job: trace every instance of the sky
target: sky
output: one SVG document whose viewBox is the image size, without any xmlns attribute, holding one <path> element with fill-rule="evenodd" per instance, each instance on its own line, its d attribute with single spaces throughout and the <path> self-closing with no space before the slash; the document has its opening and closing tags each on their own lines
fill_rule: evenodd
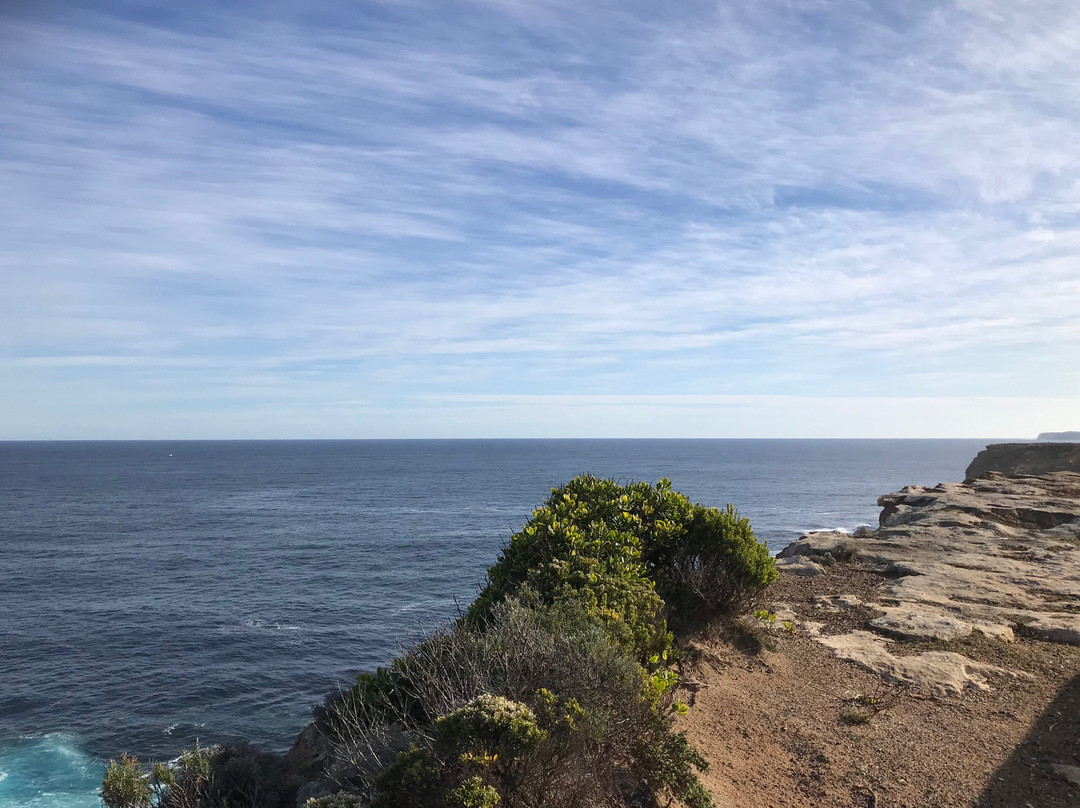
<svg viewBox="0 0 1080 808">
<path fill-rule="evenodd" d="M 178 2 L 4 0 L 0 7 L 0 439 L 584 437 L 1020 437 L 1080 427 L 1080 6 L 1073 0 L 636 2 L 529 0 Z"/>
</svg>

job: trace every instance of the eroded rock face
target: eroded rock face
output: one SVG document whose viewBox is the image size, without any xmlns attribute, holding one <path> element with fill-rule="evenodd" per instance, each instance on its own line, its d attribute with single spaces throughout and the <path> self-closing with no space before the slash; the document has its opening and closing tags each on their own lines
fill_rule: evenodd
<svg viewBox="0 0 1080 808">
<path fill-rule="evenodd" d="M 977 455 L 965 472 L 965 477 L 969 481 L 989 472 L 998 472 L 1011 477 L 1023 475 L 1040 475 L 1060 471 L 1080 472 L 1080 442 L 1064 443 L 1014 443 L 992 444 Z"/>
<path fill-rule="evenodd" d="M 967 483 L 945 483 L 934 487 L 912 486 L 881 497 L 880 528 L 857 537 L 840 533 L 811 533 L 781 551 L 780 556 L 802 564 L 848 556 L 887 576 L 866 606 L 880 613 L 862 629 L 845 635 L 818 638 L 838 655 L 878 673 L 884 679 L 940 694 L 952 694 L 966 687 L 984 687 L 987 673 L 1009 673 L 985 668 L 959 655 L 922 654 L 895 658 L 887 646 L 890 639 L 946 641 L 967 637 L 976 631 L 1002 641 L 1012 641 L 1016 630 L 1032 631 L 1049 641 L 1080 644 L 1080 473 L 1057 472 L 1036 476 L 1007 477 L 992 471 Z"/>
<path fill-rule="evenodd" d="M 330 746 L 325 736 L 316 723 L 312 721 L 299 734 L 294 744 L 287 754 L 287 758 L 299 773 L 309 779 L 313 779 L 322 774 L 330 754 Z"/>
</svg>

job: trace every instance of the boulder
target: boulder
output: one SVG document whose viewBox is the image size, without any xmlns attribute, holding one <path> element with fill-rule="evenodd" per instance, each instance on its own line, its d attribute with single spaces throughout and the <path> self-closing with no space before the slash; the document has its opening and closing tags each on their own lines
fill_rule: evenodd
<svg viewBox="0 0 1080 808">
<path fill-rule="evenodd" d="M 330 755 L 330 746 L 324 734 L 315 721 L 305 726 L 286 755 L 287 759 L 301 775 L 308 779 L 314 779 L 323 774 Z"/>
<path fill-rule="evenodd" d="M 824 567 L 805 556 L 795 556 L 786 558 L 776 558 L 776 567 L 779 572 L 803 576 L 818 576 L 824 574 Z"/>
<path fill-rule="evenodd" d="M 801 556 L 812 557 L 822 557 L 828 562 L 851 559 L 857 554 L 858 546 L 853 540 L 853 535 L 840 531 L 816 531 L 804 535 L 798 540 L 790 544 L 778 553 L 777 558 L 783 559 Z"/>
</svg>

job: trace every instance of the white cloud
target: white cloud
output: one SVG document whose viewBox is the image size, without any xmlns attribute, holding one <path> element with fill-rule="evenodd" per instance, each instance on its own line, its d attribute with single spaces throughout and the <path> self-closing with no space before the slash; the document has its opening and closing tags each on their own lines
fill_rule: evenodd
<svg viewBox="0 0 1080 808">
<path fill-rule="evenodd" d="M 0 400 L 0 412 L 15 417 L 31 393 L 45 398 L 70 385 L 97 401 L 96 384 L 110 388 L 98 419 L 148 386 L 158 392 L 146 406 L 168 407 L 176 367 L 206 407 L 240 386 L 244 368 L 259 368 L 275 397 L 314 373 L 326 395 L 358 383 L 372 396 L 534 393 L 541 390 L 634 394 L 661 384 L 677 394 L 779 393 L 796 398 L 867 386 L 878 395 L 995 396 L 1023 391 L 1079 401 L 1080 305 L 1080 123 L 1072 91 L 1080 77 L 1080 10 L 1067 3 L 962 3 L 877 13 L 865 4 L 731 3 L 637 15 L 624 6 L 486 3 L 457 18 L 440 6 L 396 6 L 381 20 L 340 6 L 341 26 L 219 16 L 219 25 L 166 28 L 104 11 L 67 19 L 12 18 L 0 67 L 12 78 L 0 103 L 1 204 L 0 379 L 17 394 Z M 223 13 L 194 3 L 184 14 L 204 20 Z M 109 369 L 113 376 L 63 375 L 63 368 Z"/>
</svg>

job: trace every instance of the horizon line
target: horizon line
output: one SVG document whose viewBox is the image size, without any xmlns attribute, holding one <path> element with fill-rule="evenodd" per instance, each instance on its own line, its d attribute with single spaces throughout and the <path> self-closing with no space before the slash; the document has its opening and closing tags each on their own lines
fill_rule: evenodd
<svg viewBox="0 0 1080 808">
<path fill-rule="evenodd" d="M 478 436 L 474 437 L 336 437 L 324 438 L 282 437 L 252 438 L 0 438 L 0 444 L 13 443 L 193 443 L 226 442 L 236 443 L 289 442 L 449 442 L 572 441 L 677 441 L 683 442 L 698 441 L 865 441 L 869 440 L 892 441 L 984 441 L 1014 443 L 1071 443 L 1077 441 L 1070 441 L 1015 437 L 962 436 L 956 437 L 927 436 L 921 437 L 871 436 L 819 437 L 808 436 L 790 437 L 735 436 L 719 437 L 712 436 L 692 437 L 637 436 L 629 437 L 580 437 L 576 436 L 544 437 L 523 436 L 517 437 L 505 437 Z"/>
</svg>

